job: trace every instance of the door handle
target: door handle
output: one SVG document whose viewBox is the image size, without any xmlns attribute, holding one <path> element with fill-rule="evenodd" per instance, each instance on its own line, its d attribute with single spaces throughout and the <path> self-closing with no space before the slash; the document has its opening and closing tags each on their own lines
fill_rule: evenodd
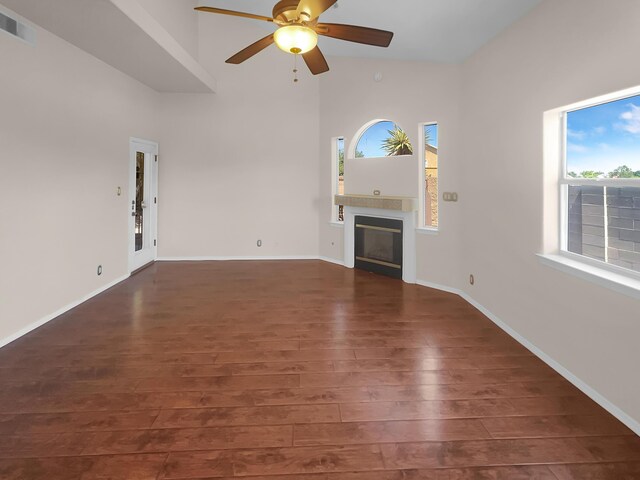
<svg viewBox="0 0 640 480">
<path fill-rule="evenodd" d="M 141 206 L 143 209 L 147 208 L 147 206 L 145 202 L 143 202 L 145 201 L 141 202 Z"/>
</svg>

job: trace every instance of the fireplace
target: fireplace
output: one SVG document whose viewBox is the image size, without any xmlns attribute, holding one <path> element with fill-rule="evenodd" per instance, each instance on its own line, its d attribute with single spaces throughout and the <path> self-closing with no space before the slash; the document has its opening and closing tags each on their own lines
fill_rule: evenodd
<svg viewBox="0 0 640 480">
<path fill-rule="evenodd" d="M 355 248 L 355 267 L 368 271 L 402 279 L 403 267 L 403 220 L 363 216 L 355 216 L 355 228 L 354 232 Z"/>
<path fill-rule="evenodd" d="M 417 199 L 409 197 L 360 195 L 353 194 L 349 195 L 336 195 L 335 199 L 336 205 L 344 205 L 344 225 L 343 229 L 344 241 L 344 265 L 349 268 L 354 268 L 356 264 L 356 250 L 355 246 L 356 228 L 356 218 L 362 218 L 369 219 L 374 218 L 386 220 L 390 219 L 398 221 L 392 228 L 400 231 L 401 252 L 398 258 L 402 260 L 398 263 L 388 262 L 402 265 L 401 269 L 393 268 L 396 277 L 400 273 L 403 281 L 407 283 L 416 283 L 416 251 L 417 203 Z M 368 262 L 369 266 L 376 263 Z M 360 219 L 358 224 L 363 225 Z M 394 240 L 398 239 L 397 235 Z"/>
</svg>

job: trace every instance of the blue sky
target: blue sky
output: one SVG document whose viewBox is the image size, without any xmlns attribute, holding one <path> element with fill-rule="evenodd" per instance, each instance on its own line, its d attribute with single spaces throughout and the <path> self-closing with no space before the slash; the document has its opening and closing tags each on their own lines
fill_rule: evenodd
<svg viewBox="0 0 640 480">
<path fill-rule="evenodd" d="M 640 170 L 640 95 L 567 113 L 567 171 L 573 171 L 577 173 L 587 170 L 601 171 L 607 173 L 619 166 L 626 165 L 635 170 Z"/>
<path fill-rule="evenodd" d="M 389 137 L 388 131 L 394 129 L 394 122 L 386 121 L 375 124 L 365 131 L 358 143 L 357 150 L 362 151 L 366 157 L 383 157 L 387 155 L 381 147 L 384 140 Z M 438 146 L 438 125 L 431 125 L 426 127 L 430 133 L 430 144 L 436 147 Z"/>
</svg>

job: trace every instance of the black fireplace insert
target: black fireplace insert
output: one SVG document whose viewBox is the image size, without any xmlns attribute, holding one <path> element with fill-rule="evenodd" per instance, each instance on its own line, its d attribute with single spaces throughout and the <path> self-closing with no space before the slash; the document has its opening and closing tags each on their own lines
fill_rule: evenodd
<svg viewBox="0 0 640 480">
<path fill-rule="evenodd" d="M 403 224 L 402 220 L 363 216 L 355 216 L 355 267 L 368 271 L 402 279 L 403 241 Z"/>
</svg>

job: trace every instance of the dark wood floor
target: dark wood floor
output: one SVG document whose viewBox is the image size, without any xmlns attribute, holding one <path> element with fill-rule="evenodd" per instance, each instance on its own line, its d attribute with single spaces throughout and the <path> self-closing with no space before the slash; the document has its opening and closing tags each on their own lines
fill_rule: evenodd
<svg viewBox="0 0 640 480">
<path fill-rule="evenodd" d="M 455 296 L 320 262 L 158 263 L 0 351 L 0 479 L 59 479 L 205 479 L 249 476 L 261 480 L 608 480 L 640 479 L 640 439 L 462 300 Z"/>
</svg>

